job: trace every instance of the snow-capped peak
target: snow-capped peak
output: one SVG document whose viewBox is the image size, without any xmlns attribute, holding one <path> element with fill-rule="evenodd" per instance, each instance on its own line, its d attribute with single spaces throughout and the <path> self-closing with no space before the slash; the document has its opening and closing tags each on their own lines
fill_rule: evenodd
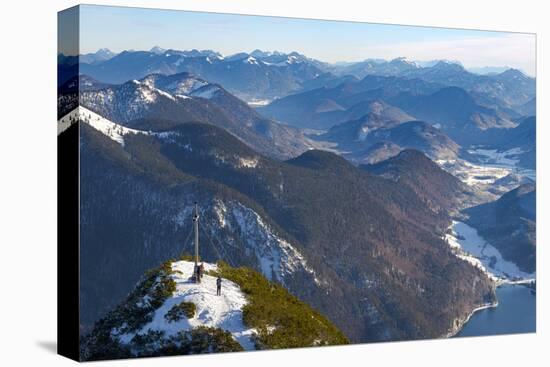
<svg viewBox="0 0 550 367">
<path fill-rule="evenodd" d="M 166 49 L 162 48 L 158 46 L 155 46 L 150 49 L 150 52 L 157 54 L 162 54 L 166 52 Z"/>
<path fill-rule="evenodd" d="M 286 63 L 288 64 L 292 64 L 302 62 L 302 60 L 295 55 L 288 55 Z"/>
<path fill-rule="evenodd" d="M 189 279 L 193 273 L 194 263 L 187 261 L 178 261 L 171 264 L 174 273 L 170 276 L 176 282 L 176 288 L 172 295 L 154 312 L 150 321 L 135 332 L 124 333 L 116 329 L 111 330 L 112 335 L 118 337 L 122 343 L 127 344 L 137 335 L 143 335 L 150 331 L 161 331 L 166 336 L 172 336 L 184 330 L 190 330 L 202 326 L 207 327 L 220 328 L 231 333 L 234 338 L 246 350 L 255 350 L 252 338 L 257 330 L 245 326 L 243 322 L 243 308 L 248 302 L 243 292 L 237 284 L 227 279 L 222 279 L 223 288 L 221 296 L 216 296 L 216 277 L 206 274 L 199 285 Z M 195 305 L 195 315 L 190 318 L 182 318 L 176 321 L 171 321 L 167 314 L 175 306 L 183 302 L 189 302 Z M 217 270 L 217 265 L 203 262 L 206 272 Z"/>
<path fill-rule="evenodd" d="M 252 56 L 251 56 L 247 57 L 247 58 L 242 61 L 249 64 L 259 65 L 259 64 L 256 58 Z"/>
<path fill-rule="evenodd" d="M 84 107 L 79 106 L 58 121 L 58 134 L 65 130 L 67 128 L 73 123 L 80 121 L 89 125 L 123 146 L 124 146 L 124 136 L 130 134 L 144 134 L 148 135 L 150 133 L 143 131 L 129 128 L 115 123 Z"/>
<path fill-rule="evenodd" d="M 418 63 L 409 59 L 405 57 L 399 57 L 390 61 L 390 63 L 397 64 L 405 64 L 418 68 L 420 67 Z"/>
</svg>

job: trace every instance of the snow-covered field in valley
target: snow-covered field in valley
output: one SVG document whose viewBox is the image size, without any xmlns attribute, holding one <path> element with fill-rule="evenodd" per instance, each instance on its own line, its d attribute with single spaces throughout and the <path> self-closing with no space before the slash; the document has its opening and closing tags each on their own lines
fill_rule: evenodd
<svg viewBox="0 0 550 367">
<path fill-rule="evenodd" d="M 491 185 L 497 180 L 506 176 L 512 172 L 512 169 L 504 167 L 496 167 L 487 165 L 479 165 L 463 160 L 436 160 L 436 162 L 444 169 L 458 178 L 462 181 L 470 186 Z"/>
<path fill-rule="evenodd" d="M 243 323 L 243 317 L 242 308 L 248 303 L 238 284 L 223 278 L 221 296 L 216 296 L 216 277 L 205 274 L 200 284 L 195 283 L 189 279 L 193 273 L 194 263 L 187 261 L 179 261 L 172 264 L 172 268 L 175 272 L 172 277 L 176 283 L 176 289 L 172 296 L 167 299 L 162 306 L 155 311 L 152 321 L 145 325 L 135 333 L 118 335 L 122 343 L 128 343 L 137 334 L 146 334 L 149 330 L 156 331 L 164 331 L 166 336 L 172 336 L 183 330 L 189 330 L 201 326 L 219 328 L 230 332 L 245 350 L 254 350 L 254 344 L 251 338 L 255 333 L 254 329 L 247 328 Z M 195 317 L 189 318 L 184 317 L 177 321 L 170 322 L 165 317 L 168 311 L 181 302 L 192 302 L 196 307 Z M 217 268 L 214 264 L 204 263 L 206 273 Z"/>
<path fill-rule="evenodd" d="M 513 263 L 502 258 L 502 256 L 496 248 L 487 242 L 478 234 L 476 229 L 462 222 L 457 221 L 453 221 L 451 228 L 452 233 L 446 235 L 445 238 L 447 242 L 453 249 L 459 257 L 482 269 L 494 280 L 500 283 L 514 283 L 531 281 L 535 279 L 535 273 L 530 274 L 522 271 Z"/>
<path fill-rule="evenodd" d="M 268 105 L 273 100 L 265 99 L 254 99 L 247 101 L 247 104 L 252 107 L 259 107 Z"/>
<path fill-rule="evenodd" d="M 475 155 L 480 156 L 480 160 L 485 163 L 491 163 L 511 166 L 515 166 L 520 160 L 516 157 L 523 152 L 521 148 L 515 148 L 505 151 L 500 152 L 496 149 L 487 149 L 477 148 L 468 150 L 469 153 Z"/>
<path fill-rule="evenodd" d="M 445 160 L 441 159 L 436 161 L 441 167 L 458 178 L 462 181 L 470 186 L 474 186 L 486 189 L 500 179 L 511 174 L 514 174 L 521 178 L 526 178 L 536 181 L 536 174 L 535 170 L 523 168 L 518 166 L 519 160 L 518 155 L 524 152 L 519 148 L 516 148 L 501 152 L 494 149 L 488 149 L 476 148 L 468 150 L 468 153 L 475 157 L 479 163 L 476 163 L 461 159 L 451 160 Z"/>
<path fill-rule="evenodd" d="M 536 172 L 532 169 L 525 169 L 518 166 L 520 159 L 520 155 L 525 152 L 520 147 L 514 148 L 504 151 L 499 151 L 495 149 L 489 149 L 477 148 L 468 150 L 468 153 L 472 154 L 478 157 L 479 161 L 483 163 L 483 165 L 498 168 L 510 169 L 508 170 L 519 175 L 527 177 L 533 180 L 536 180 Z"/>
</svg>

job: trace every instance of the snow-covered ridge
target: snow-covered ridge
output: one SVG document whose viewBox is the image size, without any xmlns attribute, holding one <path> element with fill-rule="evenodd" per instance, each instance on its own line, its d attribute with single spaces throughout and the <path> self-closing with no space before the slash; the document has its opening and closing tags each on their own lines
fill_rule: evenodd
<svg viewBox="0 0 550 367">
<path fill-rule="evenodd" d="M 286 58 L 286 60 L 281 61 L 272 63 L 261 59 L 261 63 L 270 66 L 284 67 L 292 64 L 303 63 L 304 61 L 296 56 L 292 55 L 291 55 Z"/>
<path fill-rule="evenodd" d="M 194 91 L 208 84 L 208 83 L 202 80 L 195 79 L 189 78 L 182 82 L 175 82 L 169 85 L 164 89 L 166 89 L 177 96 L 182 95 L 189 97 L 188 95 Z"/>
<path fill-rule="evenodd" d="M 79 106 L 58 121 L 58 134 L 68 128 L 72 123 L 81 122 L 89 125 L 121 145 L 124 146 L 124 137 L 130 134 L 140 134 L 152 136 L 175 143 L 176 143 L 172 136 L 179 134 L 175 131 L 155 132 L 147 131 L 129 128 L 111 121 L 92 111 L 84 107 Z M 179 145 L 187 150 L 192 151 L 192 148 L 189 144 L 185 145 Z"/>
<path fill-rule="evenodd" d="M 175 273 L 170 276 L 176 282 L 176 291 L 155 311 L 151 321 L 135 332 L 122 334 L 116 329 L 111 330 L 111 335 L 118 338 L 122 344 L 129 344 L 135 335 L 143 335 L 150 331 L 162 331 L 166 337 L 174 336 L 181 331 L 187 331 L 201 326 L 217 328 L 230 332 L 235 340 L 246 350 L 251 350 L 255 349 L 252 339 L 256 331 L 244 325 L 242 309 L 247 303 L 247 299 L 237 284 L 227 279 L 222 279 L 222 296 L 216 296 L 216 277 L 205 274 L 200 285 L 190 280 L 195 263 L 186 261 L 172 262 L 172 269 Z M 169 321 L 165 316 L 172 307 L 182 302 L 192 302 L 196 307 L 195 315 L 191 318 L 184 317 L 176 321 Z M 204 263 L 206 271 L 217 270 L 217 265 Z"/>
<path fill-rule="evenodd" d="M 182 79 L 179 78 L 169 83 L 164 83 L 164 85 L 159 86 L 157 82 L 159 76 L 158 74 L 154 74 L 146 77 L 142 79 L 142 83 L 152 88 L 163 91 L 170 94 L 175 97 L 184 96 L 189 98 L 189 94 L 198 89 L 209 84 L 205 80 L 195 77 L 191 75 Z"/>
<path fill-rule="evenodd" d="M 157 99 L 157 94 L 162 95 L 172 100 L 175 100 L 174 96 L 166 92 L 156 88 L 149 83 L 143 82 L 143 83 L 137 80 L 132 80 L 131 82 L 139 86 L 136 90 L 136 100 L 140 100 L 145 103 L 154 103 Z"/>
<path fill-rule="evenodd" d="M 123 146 L 124 146 L 124 136 L 131 134 L 141 134 L 150 135 L 150 133 L 148 132 L 129 128 L 115 123 L 88 109 L 84 107 L 79 106 L 58 121 L 58 134 L 65 130 L 67 128 L 73 123 L 80 121 L 89 125 Z"/>
<path fill-rule="evenodd" d="M 133 80 L 119 86 L 93 91 L 81 91 L 79 98 L 79 105 L 99 111 L 109 111 L 110 115 L 117 116 L 120 121 L 128 121 L 143 117 L 144 113 L 150 109 L 152 105 L 166 98 L 172 101 L 176 101 L 175 97 L 165 91 L 152 87 L 147 83 L 136 80 Z"/>
</svg>

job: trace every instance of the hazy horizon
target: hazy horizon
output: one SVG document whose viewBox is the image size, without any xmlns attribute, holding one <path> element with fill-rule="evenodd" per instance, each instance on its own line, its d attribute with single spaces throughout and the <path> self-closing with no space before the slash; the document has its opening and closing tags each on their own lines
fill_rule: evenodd
<svg viewBox="0 0 550 367">
<path fill-rule="evenodd" d="M 80 5 L 80 50 L 81 54 L 92 53 L 104 47 L 116 53 L 128 50 L 150 50 L 154 45 L 165 49 L 186 50 L 212 50 L 227 56 L 241 52 L 250 52 L 256 49 L 267 51 L 275 50 L 286 53 L 295 51 L 308 57 L 329 63 L 362 61 L 368 59 L 379 59 L 390 60 L 400 57 L 419 62 L 426 62 L 434 60 L 447 60 L 459 63 L 468 69 L 490 68 L 514 68 L 534 77 L 536 70 L 536 38 L 535 34 L 385 24 L 230 14 L 89 5 Z"/>
</svg>

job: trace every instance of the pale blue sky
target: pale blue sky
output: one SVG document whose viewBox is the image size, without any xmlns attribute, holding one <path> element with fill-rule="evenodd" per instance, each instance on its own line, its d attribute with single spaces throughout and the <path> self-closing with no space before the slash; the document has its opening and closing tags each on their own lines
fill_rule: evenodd
<svg viewBox="0 0 550 367">
<path fill-rule="evenodd" d="M 317 59 L 329 62 L 362 60 L 368 58 L 380 58 L 389 59 L 401 56 L 420 61 L 443 58 L 462 62 L 467 67 L 496 66 L 516 67 L 532 75 L 535 71 L 535 36 L 531 34 L 496 32 L 345 22 L 237 15 L 149 9 L 83 5 L 80 14 L 80 44 L 82 53 L 92 52 L 105 47 L 117 52 L 130 49 L 147 50 L 156 45 L 163 48 L 184 49 L 212 49 L 226 55 L 258 48 L 263 50 L 296 51 Z"/>
</svg>

